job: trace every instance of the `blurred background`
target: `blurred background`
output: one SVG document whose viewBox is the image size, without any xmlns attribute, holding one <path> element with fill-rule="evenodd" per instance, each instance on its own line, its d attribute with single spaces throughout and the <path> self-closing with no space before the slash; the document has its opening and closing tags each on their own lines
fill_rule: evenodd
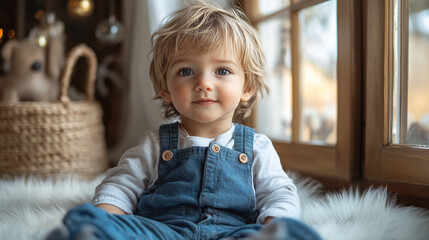
<svg viewBox="0 0 429 240">
<path fill-rule="evenodd" d="M 85 43 L 95 51 L 98 61 L 98 67 L 96 85 L 96 96 L 103 106 L 108 148 L 112 162 L 118 160 L 123 151 L 136 144 L 147 129 L 154 129 L 164 122 L 161 116 L 159 104 L 153 100 L 154 94 L 149 77 L 150 50 L 151 46 L 150 37 L 172 11 L 182 8 L 192 0 L 21 0 L 0 2 L 0 49 L 4 49 L 10 41 L 27 39 L 47 49 L 50 45 L 57 58 L 61 60 L 71 48 L 81 43 Z M 289 11 L 281 10 L 305 1 L 275 0 L 269 1 L 260 0 L 254 9 L 258 9 L 261 20 L 255 26 L 261 34 L 264 49 L 267 56 L 267 83 L 271 90 L 270 95 L 259 102 L 253 126 L 277 142 L 292 142 L 292 118 L 300 119 L 297 142 L 316 145 L 335 146 L 337 142 L 338 91 L 337 66 L 338 45 L 337 20 L 337 1 L 333 0 L 324 1 L 299 11 L 297 19 L 299 30 L 296 63 L 292 58 L 293 46 L 291 36 L 293 28 Z M 429 85 L 427 78 L 429 55 L 429 2 L 425 0 L 409 0 L 408 49 L 408 83 L 406 87 L 399 82 L 401 71 L 397 69 L 394 77 L 391 112 L 391 144 L 429 145 L 429 97 L 428 93 Z M 84 85 L 83 81 L 86 67 L 84 60 L 79 60 L 72 81 L 73 88 L 78 92 L 82 92 Z M 211 0 L 211 2 L 224 8 L 243 5 L 243 1 L 233 0 Z M 0 76 L 6 74 L 12 67 L 3 53 L 0 62 Z M 299 91 L 293 90 L 292 62 L 298 66 L 295 79 L 301 83 Z M 299 116 L 293 116 L 292 98 L 294 94 L 299 95 Z M 396 61 L 401 60 L 398 38 L 393 46 Z M 53 68 L 62 68 L 62 61 L 56 61 Z M 396 12 L 397 21 L 400 17 L 400 12 Z M 76 98 L 83 97 L 76 93 Z M 406 101 L 400 98 L 406 96 Z"/>
<path fill-rule="evenodd" d="M 11 40 L 21 41 L 29 39 L 42 47 L 56 44 L 53 51 L 64 58 L 66 53 L 73 47 L 81 43 L 85 43 L 94 50 L 97 56 L 98 66 L 96 85 L 96 98 L 101 102 L 104 112 L 104 121 L 106 129 L 106 138 L 110 157 L 112 162 L 117 161 L 122 153 L 131 146 L 136 145 L 147 129 L 156 129 L 163 121 L 159 105 L 156 101 L 152 100 L 154 93 L 149 77 L 150 51 L 151 45 L 150 38 L 152 33 L 157 29 L 168 14 L 185 6 L 190 1 L 176 0 L 96 0 L 17 0 L 17 1 L 0 1 L 0 50 Z M 75 98 L 82 98 L 78 92 L 83 92 L 86 69 L 86 62 L 81 58 L 76 65 L 76 70 L 73 74 L 71 84 L 77 93 Z M 6 74 L 11 67 L 5 56 L 0 59 L 0 76 Z M 219 0 L 212 3 L 227 8 L 234 4 L 233 0 Z M 63 63 L 57 62 L 54 67 L 63 68 Z"/>
</svg>

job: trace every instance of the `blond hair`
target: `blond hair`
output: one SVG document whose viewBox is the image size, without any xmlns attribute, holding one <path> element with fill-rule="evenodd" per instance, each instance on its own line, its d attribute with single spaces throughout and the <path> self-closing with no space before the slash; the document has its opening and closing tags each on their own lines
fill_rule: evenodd
<svg viewBox="0 0 429 240">
<path fill-rule="evenodd" d="M 190 51 L 198 53 L 202 53 L 217 49 L 224 49 L 232 43 L 233 49 L 240 62 L 245 74 L 245 82 L 244 89 L 254 91 L 253 96 L 246 102 L 241 102 L 235 112 L 233 122 L 240 122 L 251 113 L 250 111 L 258 96 L 268 92 L 268 88 L 264 81 L 264 74 L 265 56 L 262 50 L 262 46 L 256 30 L 251 26 L 243 13 L 237 9 L 225 10 L 199 1 L 189 6 L 172 13 L 166 23 L 157 31 L 152 36 L 152 50 L 153 58 L 150 67 L 150 76 L 153 83 L 156 95 L 154 99 L 162 99 L 161 92 L 168 92 L 166 79 L 166 75 L 171 59 L 178 51 L 180 46 L 188 46 Z M 180 114 L 175 108 L 172 103 L 162 100 L 162 105 L 166 119 L 180 116 Z"/>
</svg>

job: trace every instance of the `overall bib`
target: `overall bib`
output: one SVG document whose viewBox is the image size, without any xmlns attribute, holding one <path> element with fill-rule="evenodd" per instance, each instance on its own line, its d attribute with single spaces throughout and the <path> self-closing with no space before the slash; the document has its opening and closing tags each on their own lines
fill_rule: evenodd
<svg viewBox="0 0 429 240">
<path fill-rule="evenodd" d="M 184 149 L 178 149 L 178 123 L 160 126 L 160 144 L 161 153 L 158 170 L 158 179 L 153 186 L 144 193 L 140 198 L 137 215 L 143 216 L 161 222 L 170 224 L 172 220 L 181 228 L 186 227 L 190 229 L 190 234 L 195 236 L 188 239 L 216 239 L 225 235 L 236 228 L 246 226 L 246 229 L 260 229 L 259 225 L 245 225 L 255 223 L 258 215 L 254 190 L 252 173 L 254 130 L 241 125 L 235 125 L 234 138 L 234 148 L 230 149 L 211 142 L 208 147 L 192 147 Z"/>
</svg>

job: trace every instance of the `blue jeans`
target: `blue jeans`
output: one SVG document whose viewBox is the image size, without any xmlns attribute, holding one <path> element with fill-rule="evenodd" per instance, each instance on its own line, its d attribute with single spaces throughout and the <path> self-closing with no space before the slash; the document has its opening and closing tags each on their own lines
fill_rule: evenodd
<svg viewBox="0 0 429 240">
<path fill-rule="evenodd" d="M 207 232 L 198 232 L 198 224 L 189 221 L 185 221 L 178 219 L 163 223 L 136 215 L 119 215 L 111 214 L 90 204 L 85 204 L 76 207 L 69 211 L 64 219 L 64 223 L 69 232 L 69 236 L 65 237 L 51 236 L 48 240 L 75 239 L 96 239 L 109 240 L 132 239 L 165 240 L 216 239 L 221 239 L 230 240 L 234 239 L 257 240 L 321 240 L 320 236 L 310 227 L 304 223 L 295 219 L 285 218 L 274 219 L 269 225 L 265 226 L 257 224 L 253 224 L 243 225 L 239 227 L 225 226 L 212 226 L 216 231 L 224 233 L 217 236 L 210 235 L 214 230 L 207 229 Z M 91 233 L 84 235 L 81 234 L 83 230 L 87 230 L 90 226 Z"/>
</svg>

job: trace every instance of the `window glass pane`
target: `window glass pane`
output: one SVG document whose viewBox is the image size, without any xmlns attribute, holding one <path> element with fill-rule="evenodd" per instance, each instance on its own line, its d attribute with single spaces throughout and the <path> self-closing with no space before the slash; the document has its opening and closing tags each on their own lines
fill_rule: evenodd
<svg viewBox="0 0 429 240">
<path fill-rule="evenodd" d="M 425 145 L 429 145 L 429 82 L 427 78 L 429 71 L 428 65 L 429 59 L 429 2 L 425 0 L 409 0 L 408 31 L 408 39 L 406 34 L 401 33 L 400 21 L 402 13 L 401 5 L 401 1 L 395 0 L 394 5 L 393 19 L 394 23 L 393 38 L 394 59 L 392 105 L 392 120 L 391 143 L 396 144 Z M 407 70 L 408 74 L 407 79 L 401 79 L 401 64 L 399 60 L 401 59 L 401 41 L 408 40 L 408 63 Z M 406 81 L 405 87 L 400 87 L 405 85 L 400 81 Z"/>
<path fill-rule="evenodd" d="M 259 3 L 259 11 L 261 15 L 267 15 L 280 10 L 281 9 L 290 5 L 290 0 L 269 0 L 271 1 L 264 0 L 260 0 Z"/>
<path fill-rule="evenodd" d="M 315 144 L 336 144 L 337 112 L 337 33 L 336 10 L 336 1 L 328 1 L 323 3 L 304 9 L 299 12 L 299 66 L 300 103 L 301 107 L 299 141 Z"/>
<path fill-rule="evenodd" d="M 408 127 L 407 144 L 429 145 L 429 80 L 428 82 L 429 71 L 429 1 L 425 0 L 410 0 L 409 5 L 409 28 L 408 51 L 408 94 L 407 108 L 408 112 L 407 121 Z"/>
<path fill-rule="evenodd" d="M 393 27 L 392 31 L 393 51 L 393 83 L 392 92 L 393 90 L 392 99 L 392 111 L 391 122 L 392 126 L 391 135 L 391 143 L 396 144 L 401 143 L 400 138 L 400 134 L 401 108 L 401 101 L 400 99 L 401 95 L 399 91 L 400 87 L 400 52 L 400 17 L 400 6 L 399 8 L 400 1 L 396 0 L 393 0 Z"/>
<path fill-rule="evenodd" d="M 263 22 L 258 26 L 267 62 L 266 69 L 267 73 L 266 82 L 270 89 L 270 94 L 258 102 L 257 127 L 258 131 L 263 132 L 273 139 L 280 140 L 291 140 L 291 134 L 292 108 L 291 101 L 292 97 L 291 82 L 291 48 L 290 25 L 290 16 L 284 16 L 275 19 Z"/>
</svg>

